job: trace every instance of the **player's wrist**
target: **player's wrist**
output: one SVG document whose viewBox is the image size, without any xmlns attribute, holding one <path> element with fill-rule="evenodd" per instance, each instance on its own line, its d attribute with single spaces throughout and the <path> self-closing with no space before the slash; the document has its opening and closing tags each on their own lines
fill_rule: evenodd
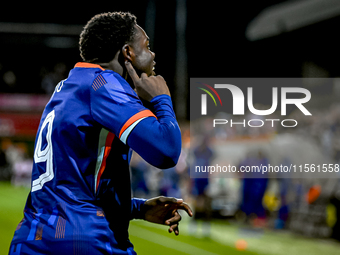
<svg viewBox="0 0 340 255">
<path fill-rule="evenodd" d="M 157 103 L 161 100 L 170 100 L 171 102 L 171 98 L 170 95 L 166 94 L 159 94 L 161 95 L 154 96 L 149 102 L 153 104 Z"/>
<path fill-rule="evenodd" d="M 145 202 L 148 200 L 144 199 L 138 198 L 133 198 L 132 201 L 133 205 L 132 206 L 132 218 L 137 219 L 145 219 L 145 211 L 146 213 Z"/>
</svg>

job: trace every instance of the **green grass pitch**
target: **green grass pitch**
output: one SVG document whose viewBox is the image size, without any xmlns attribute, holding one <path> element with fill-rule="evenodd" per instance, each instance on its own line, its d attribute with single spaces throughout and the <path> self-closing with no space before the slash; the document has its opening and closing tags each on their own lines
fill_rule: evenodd
<svg viewBox="0 0 340 255">
<path fill-rule="evenodd" d="M 180 227 L 180 235 L 176 236 L 167 232 L 167 227 L 160 225 L 150 223 L 140 220 L 131 221 L 129 232 L 131 240 L 135 247 L 135 249 L 139 255 L 160 254 L 164 255 L 183 254 L 208 255 L 224 254 L 237 255 L 287 255 L 299 255 L 340 254 L 340 244 L 330 240 L 309 239 L 286 232 L 278 232 L 269 230 L 259 231 L 254 231 L 234 225 L 228 224 L 224 221 L 213 221 L 211 224 L 211 234 L 209 238 L 203 237 L 198 230 L 193 236 L 189 234 L 188 229 L 189 217 L 183 217 Z M 24 205 L 29 191 L 27 188 L 14 187 L 7 183 L 0 183 L 0 255 L 8 254 L 9 245 L 13 236 L 14 230 L 22 218 Z M 239 251 L 235 247 L 235 243 L 241 239 L 245 240 L 247 244 L 247 249 Z"/>
</svg>

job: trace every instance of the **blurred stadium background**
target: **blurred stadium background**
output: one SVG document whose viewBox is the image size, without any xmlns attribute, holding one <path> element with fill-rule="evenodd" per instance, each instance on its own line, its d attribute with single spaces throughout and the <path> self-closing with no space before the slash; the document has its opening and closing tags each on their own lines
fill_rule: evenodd
<svg viewBox="0 0 340 255">
<path fill-rule="evenodd" d="M 102 1 L 98 4 L 76 4 L 68 6 L 53 2 L 43 5 L 4 4 L 0 11 L 0 254 L 7 254 L 10 241 L 17 225 L 21 219 L 25 201 L 29 191 L 30 175 L 35 135 L 41 113 L 56 85 L 80 59 L 77 43 L 80 31 L 87 21 L 95 14 L 110 11 L 129 11 L 137 16 L 138 23 L 144 28 L 151 39 L 151 48 L 156 54 L 156 72 L 165 78 L 170 88 L 183 136 L 183 149 L 179 164 L 174 168 L 163 172 L 152 167 L 135 155 L 131 163 L 133 194 L 137 197 L 150 197 L 160 195 L 182 197 L 195 209 L 196 219 L 184 218 L 180 226 L 180 236 L 169 235 L 165 227 L 138 221 L 132 222 L 130 230 L 131 239 L 139 254 L 254 254 L 340 254 L 340 184 L 337 178 L 327 179 L 286 179 L 272 178 L 257 182 L 250 182 L 241 178 L 217 178 L 196 180 L 189 177 L 190 163 L 200 159 L 215 163 L 231 163 L 240 164 L 247 160 L 273 162 L 286 164 L 311 155 L 320 163 L 340 163 L 340 85 L 339 50 L 340 0 L 299 0 L 228 1 L 224 2 L 213 0 L 204 3 L 191 0 L 158 1 L 154 0 L 134 1 Z M 310 106 L 314 117 L 305 119 L 291 111 L 291 116 L 299 120 L 299 126 L 288 133 L 280 129 L 249 130 L 221 129 L 202 142 L 190 136 L 189 119 L 189 77 L 285 77 L 328 78 L 332 82 L 305 84 L 312 94 L 313 102 Z M 197 153 L 193 158 L 189 157 L 188 150 L 190 142 L 194 146 L 201 144 L 210 153 Z M 264 106 L 271 103 L 271 97 L 267 97 L 262 90 L 257 103 Z"/>
</svg>

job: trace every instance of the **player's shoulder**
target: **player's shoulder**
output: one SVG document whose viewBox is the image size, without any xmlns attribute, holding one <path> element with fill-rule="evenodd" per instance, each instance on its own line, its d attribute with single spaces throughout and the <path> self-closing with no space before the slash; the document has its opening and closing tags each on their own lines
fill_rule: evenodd
<svg viewBox="0 0 340 255">
<path fill-rule="evenodd" d="M 129 101 L 139 101 L 139 99 L 136 93 L 132 88 L 130 85 L 122 76 L 115 72 L 110 70 L 106 70 L 97 76 L 97 77 L 94 81 L 93 86 L 95 87 L 94 90 L 100 89 L 101 86 L 105 86 L 105 88 L 106 92 L 110 94 L 111 98 L 118 103 L 125 103 Z"/>
<path fill-rule="evenodd" d="M 99 79 L 104 78 L 104 79 L 110 87 L 114 88 L 119 89 L 123 88 L 126 92 L 130 92 L 133 91 L 133 90 L 127 81 L 119 74 L 111 70 L 106 70 L 102 72 L 101 72 L 96 79 Z"/>
<path fill-rule="evenodd" d="M 83 62 L 78 62 L 70 72 L 69 76 L 68 76 L 67 80 L 69 83 L 83 85 L 87 84 L 91 84 L 96 77 L 105 70 L 100 65 Z"/>
<path fill-rule="evenodd" d="M 105 70 L 103 71 L 97 74 L 97 75 L 93 81 L 91 86 L 92 88 L 92 92 L 96 94 L 97 93 L 106 93 L 110 94 L 111 98 L 115 100 L 118 103 L 124 103 L 130 101 L 136 101 L 134 100 L 140 101 L 136 93 L 132 88 L 128 82 L 119 74 L 111 70 Z"/>
<path fill-rule="evenodd" d="M 111 70 L 104 69 L 99 65 L 90 63 L 80 62 L 75 65 L 75 75 L 81 83 L 86 83 L 90 88 L 91 92 L 98 95 L 104 93 L 109 93 L 111 97 L 117 101 L 118 103 L 122 103 L 128 101 L 135 100 L 139 100 L 137 95 L 126 80 L 119 74 Z"/>
</svg>

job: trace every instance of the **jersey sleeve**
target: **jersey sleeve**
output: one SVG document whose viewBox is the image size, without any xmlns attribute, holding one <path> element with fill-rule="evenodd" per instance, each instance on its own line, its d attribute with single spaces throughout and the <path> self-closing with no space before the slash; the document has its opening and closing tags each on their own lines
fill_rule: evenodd
<svg viewBox="0 0 340 255">
<path fill-rule="evenodd" d="M 131 219 L 144 219 L 145 216 L 144 205 L 146 201 L 146 199 L 136 198 L 132 198 L 131 201 Z"/>
<path fill-rule="evenodd" d="M 145 118 L 135 127 L 128 137 L 127 144 L 145 160 L 153 166 L 163 169 L 170 168 L 176 165 L 181 151 L 181 132 L 174 113 L 170 96 L 162 94 L 155 97 L 150 101 L 150 109 L 154 112 L 158 119 L 152 118 Z"/>
<path fill-rule="evenodd" d="M 125 143 L 129 134 L 140 121 L 148 117 L 152 117 L 156 119 L 156 117 L 149 109 L 145 108 L 135 92 L 125 80 L 121 77 L 118 74 L 106 71 L 98 75 L 94 80 L 91 86 L 90 90 L 91 112 L 93 119 L 115 135 L 120 138 L 121 141 Z"/>
</svg>

